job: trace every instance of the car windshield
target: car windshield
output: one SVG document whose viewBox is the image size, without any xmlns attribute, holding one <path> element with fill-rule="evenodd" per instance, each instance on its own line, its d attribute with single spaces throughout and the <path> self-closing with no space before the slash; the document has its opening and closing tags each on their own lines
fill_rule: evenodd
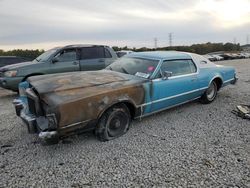
<svg viewBox="0 0 250 188">
<path fill-rule="evenodd" d="M 43 62 L 48 60 L 51 56 L 52 55 L 57 52 L 57 49 L 53 49 L 49 50 L 45 52 L 36 58 L 34 61 L 39 62 Z"/>
<path fill-rule="evenodd" d="M 159 62 L 159 60 L 154 60 L 141 58 L 133 57 L 122 57 L 122 58 L 116 61 L 110 65 L 105 69 L 107 69 L 123 73 L 137 76 L 145 78 L 150 78 L 154 72 Z"/>
</svg>

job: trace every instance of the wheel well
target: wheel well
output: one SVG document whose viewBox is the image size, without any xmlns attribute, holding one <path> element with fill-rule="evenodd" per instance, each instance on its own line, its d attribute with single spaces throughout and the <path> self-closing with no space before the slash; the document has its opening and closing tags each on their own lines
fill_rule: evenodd
<svg viewBox="0 0 250 188">
<path fill-rule="evenodd" d="M 136 109 L 134 105 L 132 103 L 128 102 L 123 102 L 123 104 L 125 104 L 129 110 L 132 120 L 134 118 Z"/>
<path fill-rule="evenodd" d="M 32 74 L 26 75 L 22 81 L 25 81 L 28 77 L 35 76 L 44 75 L 41 73 L 34 73 Z"/>
<path fill-rule="evenodd" d="M 221 87 L 223 82 L 222 83 L 222 79 L 217 77 L 217 78 L 214 79 L 213 82 L 214 80 L 218 88 L 218 91 Z"/>
<path fill-rule="evenodd" d="M 128 109 L 130 113 L 132 120 L 135 116 L 136 108 L 135 107 L 131 102 L 125 101 L 121 101 L 123 102 L 120 102 L 113 104 L 103 111 L 99 116 L 99 118 L 109 109 L 120 104 L 122 104 L 126 105 L 126 106 Z"/>
</svg>

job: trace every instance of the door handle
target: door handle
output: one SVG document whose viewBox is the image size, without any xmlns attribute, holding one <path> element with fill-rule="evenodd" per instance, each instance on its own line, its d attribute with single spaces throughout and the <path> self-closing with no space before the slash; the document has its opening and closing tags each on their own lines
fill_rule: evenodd
<svg viewBox="0 0 250 188">
<path fill-rule="evenodd" d="M 73 66 L 74 65 L 80 64 L 77 62 L 73 62 Z"/>
</svg>

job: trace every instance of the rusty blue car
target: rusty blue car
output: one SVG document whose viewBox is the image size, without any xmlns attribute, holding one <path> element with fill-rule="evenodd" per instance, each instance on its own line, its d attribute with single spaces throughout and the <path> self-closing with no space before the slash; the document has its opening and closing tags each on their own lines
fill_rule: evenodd
<svg viewBox="0 0 250 188">
<path fill-rule="evenodd" d="M 107 141 L 119 137 L 127 132 L 132 119 L 141 118 L 160 111 L 167 109 L 198 99 L 205 104 L 211 103 L 216 97 L 219 90 L 230 84 L 235 84 L 237 80 L 235 69 L 233 67 L 217 65 L 200 55 L 191 53 L 172 51 L 156 51 L 152 52 L 146 52 L 132 53 L 117 60 L 104 70 L 56 74 L 32 77 L 19 85 L 19 98 L 14 101 L 16 112 L 27 125 L 30 133 L 37 133 L 42 141 L 46 143 L 57 143 L 60 139 L 80 132 L 93 130 L 100 141 Z"/>
</svg>

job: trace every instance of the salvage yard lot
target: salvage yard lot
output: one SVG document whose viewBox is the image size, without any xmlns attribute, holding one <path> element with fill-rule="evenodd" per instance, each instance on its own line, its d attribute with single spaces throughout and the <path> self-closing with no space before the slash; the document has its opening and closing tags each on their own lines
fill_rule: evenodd
<svg viewBox="0 0 250 188">
<path fill-rule="evenodd" d="M 143 119 L 134 121 L 128 133 L 117 139 L 107 142 L 99 142 L 92 133 L 89 133 L 71 137 L 57 145 L 49 146 L 40 145 L 36 136 L 28 134 L 26 128 L 15 114 L 12 102 L 16 94 L 0 88 L 0 187 L 74 187 L 147 186 L 156 186 L 215 187 L 221 186 L 230 187 L 250 187 L 250 121 L 237 117 L 230 112 L 239 104 L 250 104 L 250 59 L 238 60 L 218 62 L 218 64 L 229 65 L 236 67 L 239 79 L 238 83 L 222 89 L 214 103 L 203 105 L 196 101 L 148 117 Z"/>
</svg>

